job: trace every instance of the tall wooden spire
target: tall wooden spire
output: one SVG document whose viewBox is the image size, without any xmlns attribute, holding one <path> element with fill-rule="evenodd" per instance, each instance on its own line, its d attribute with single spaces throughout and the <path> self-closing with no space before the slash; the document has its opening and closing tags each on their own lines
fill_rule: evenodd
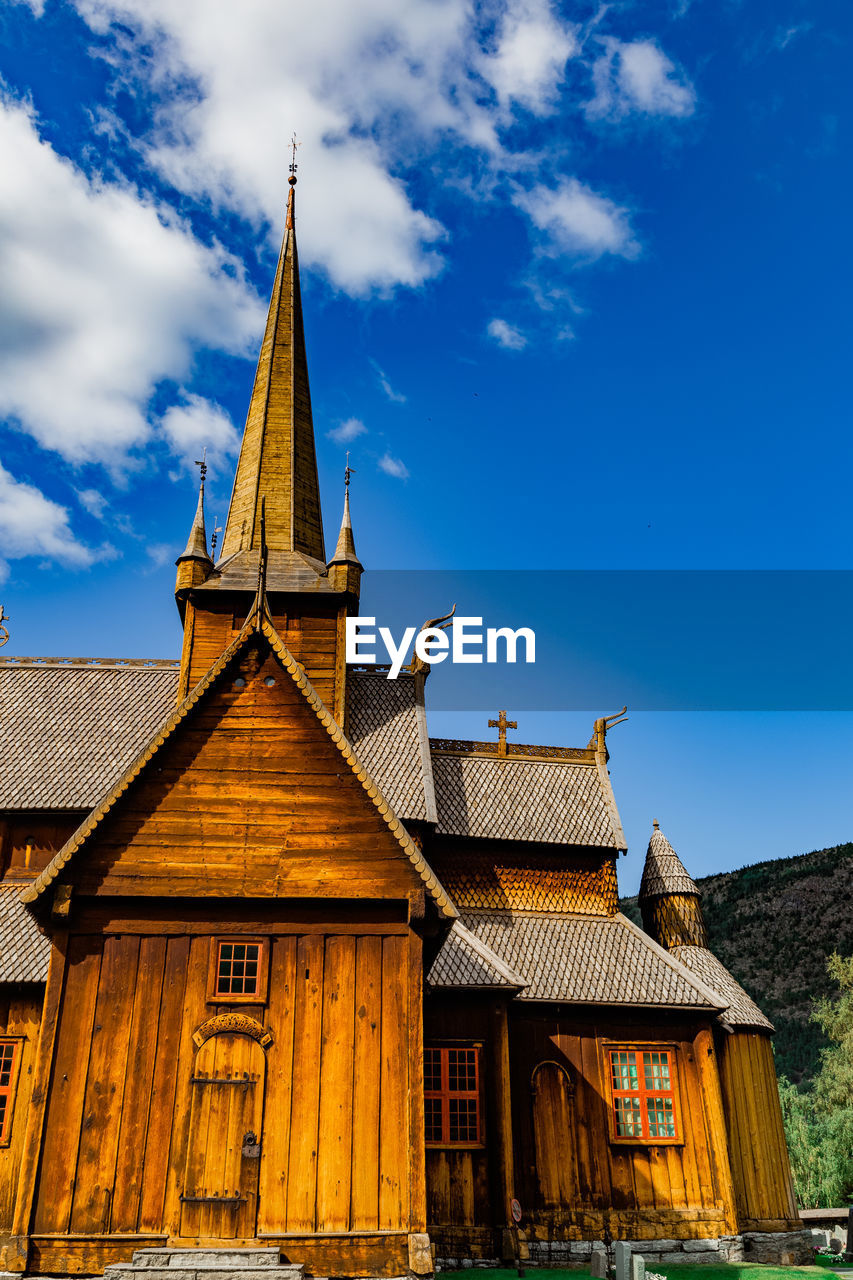
<svg viewBox="0 0 853 1280">
<path fill-rule="evenodd" d="M 295 227 L 294 191 L 296 179 L 291 177 L 285 230 L 223 538 L 219 568 L 227 574 L 226 560 L 250 552 L 254 561 L 260 552 L 260 514 L 262 500 L 266 499 L 266 538 L 270 552 L 298 553 L 324 565 L 325 552 L 303 324 Z"/>
</svg>

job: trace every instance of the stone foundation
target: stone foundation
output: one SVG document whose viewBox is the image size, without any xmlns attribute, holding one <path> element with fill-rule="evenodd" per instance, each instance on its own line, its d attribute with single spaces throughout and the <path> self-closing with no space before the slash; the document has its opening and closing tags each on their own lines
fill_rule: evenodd
<svg viewBox="0 0 853 1280">
<path fill-rule="evenodd" d="M 754 1232 L 708 1239 L 672 1239 L 628 1240 L 633 1253 L 642 1257 L 648 1270 L 655 1270 L 657 1266 L 714 1263 L 760 1262 L 781 1265 L 806 1265 L 812 1262 L 812 1232 L 807 1230 L 792 1232 L 768 1233 Z M 604 1241 L 551 1241 L 527 1240 L 526 1245 L 527 1257 L 522 1260 L 525 1267 L 585 1267 L 589 1265 L 594 1251 L 604 1251 Z M 510 1265 L 497 1259 L 443 1258 L 435 1259 L 436 1271 L 485 1268 Z"/>
</svg>

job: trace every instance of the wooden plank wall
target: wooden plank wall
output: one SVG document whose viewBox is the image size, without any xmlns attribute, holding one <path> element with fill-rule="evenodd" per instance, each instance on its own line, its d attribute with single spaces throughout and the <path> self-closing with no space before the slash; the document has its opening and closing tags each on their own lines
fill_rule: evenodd
<svg viewBox="0 0 853 1280">
<path fill-rule="evenodd" d="M 483 1146 L 469 1148 L 426 1146 L 427 1229 L 442 1256 L 493 1256 L 495 1249 L 495 1228 L 504 1224 L 506 1191 L 502 1184 L 499 1158 L 501 1122 L 499 1091 L 496 1087 L 495 1054 L 495 1019 L 489 1005 L 480 998 L 469 999 L 444 995 L 431 997 L 425 1002 L 424 1039 L 427 1044 L 477 1041 L 482 1045 L 480 1060 L 483 1110 L 482 1114 Z"/>
<path fill-rule="evenodd" d="M 739 1226 L 740 1230 L 765 1231 L 800 1228 L 779 1100 L 775 1066 L 770 1038 L 764 1033 L 740 1031 L 721 1038 L 718 1048 L 721 1078 Z"/>
<path fill-rule="evenodd" d="M 736 1228 L 719 1086 L 709 1033 L 704 1028 L 677 1023 L 603 1022 L 578 1016 L 554 1018 L 511 1009 L 510 1048 L 513 1085 L 516 1184 L 519 1200 L 532 1210 L 537 1229 L 555 1238 L 599 1238 L 606 1227 L 617 1238 L 702 1238 L 733 1232 Z M 678 1145 L 621 1145 L 610 1142 L 606 1049 L 608 1042 L 674 1045 L 678 1080 L 677 1107 L 684 1141 Z M 546 1203 L 553 1195 L 553 1181 L 542 1187 L 536 1165 L 545 1163 L 537 1152 L 531 1080 L 536 1064 L 550 1060 L 566 1066 L 573 1088 L 574 1167 L 571 1176 L 576 1189 L 570 1202 L 558 1207 Z M 540 1134 L 546 1128 L 540 1116 Z"/>
<path fill-rule="evenodd" d="M 85 815 L 85 811 L 58 814 L 53 811 L 9 812 L 0 823 L 0 845 L 2 849 L 2 864 L 3 878 L 17 881 L 26 881 L 42 871 L 59 849 L 76 829 Z"/>
<path fill-rule="evenodd" d="M 368 934 L 297 933 L 272 937 L 269 1007 L 240 1006 L 240 1010 L 270 1026 L 275 1040 L 268 1049 L 260 1173 L 258 1235 L 271 1237 L 300 1232 L 362 1232 L 423 1230 L 423 1210 L 411 1197 L 412 1095 L 422 1092 L 420 1076 L 409 1089 L 410 1018 L 410 970 L 420 968 L 420 941 L 399 925 Z M 195 1048 L 192 1033 L 210 1014 L 227 1010 L 206 1002 L 209 936 L 76 935 L 70 938 L 64 999 L 58 1035 L 32 1229 L 34 1235 L 175 1234 L 179 1230 Z"/>
<path fill-rule="evenodd" d="M 77 873 L 76 892 L 87 894 L 274 897 L 423 897 L 423 884 L 367 794 L 287 672 L 270 656 L 250 649 L 188 717 L 146 770 L 129 788 L 92 839 Z"/>
<path fill-rule="evenodd" d="M 44 994 L 43 987 L 26 985 L 13 990 L 7 987 L 0 999 L 0 1036 L 21 1037 L 21 1054 L 9 1144 L 0 1148 L 0 1232 L 10 1233 L 12 1229 L 17 1188 L 24 1146 L 28 1111 L 32 1094 L 35 1059 Z"/>
<path fill-rule="evenodd" d="M 314 598 L 308 603 L 304 598 L 290 598 L 271 595 L 270 606 L 275 627 L 292 656 L 302 664 L 317 693 L 331 708 L 334 704 L 339 599 Z M 188 690 L 203 678 L 241 629 L 252 602 L 251 594 L 247 592 L 243 604 L 232 592 L 217 598 L 213 592 L 200 592 L 194 597 Z"/>
</svg>

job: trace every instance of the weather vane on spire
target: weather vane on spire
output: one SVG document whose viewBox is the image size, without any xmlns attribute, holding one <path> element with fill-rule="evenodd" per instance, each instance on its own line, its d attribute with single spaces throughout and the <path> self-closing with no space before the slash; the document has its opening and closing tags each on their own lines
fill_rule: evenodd
<svg viewBox="0 0 853 1280">
<path fill-rule="evenodd" d="M 292 158 L 289 167 L 290 176 L 288 182 L 292 185 L 296 183 L 297 179 L 296 175 L 298 166 L 296 159 L 296 153 L 301 144 L 297 139 L 294 131 L 291 141 Z"/>
<path fill-rule="evenodd" d="M 218 525 L 217 521 L 218 517 L 214 517 L 214 526 L 211 541 L 211 558 L 215 560 L 215 553 L 218 540 L 218 536 L 222 531 L 222 527 Z"/>
<path fill-rule="evenodd" d="M 195 460 L 195 465 L 199 466 L 200 470 L 200 482 L 202 490 L 204 489 L 205 481 L 208 468 L 206 462 L 206 445 L 203 451 L 203 456 L 202 460 Z"/>
<path fill-rule="evenodd" d="M 349 465 L 349 460 L 350 452 L 346 451 L 345 482 L 345 489 L 348 490 L 350 483 L 350 479 L 351 475 L 356 473 L 355 469 L 351 468 Z"/>
</svg>

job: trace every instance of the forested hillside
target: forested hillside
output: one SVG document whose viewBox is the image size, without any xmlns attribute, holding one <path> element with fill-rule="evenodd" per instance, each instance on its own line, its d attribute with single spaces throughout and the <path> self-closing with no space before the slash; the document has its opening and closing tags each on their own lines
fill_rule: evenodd
<svg viewBox="0 0 853 1280">
<path fill-rule="evenodd" d="M 853 955 L 853 843 L 789 858 L 764 862 L 698 880 L 711 948 L 776 1025 L 775 1045 L 778 1071 L 797 1083 L 811 1077 L 819 1064 L 819 1050 L 826 1043 L 819 1028 L 810 1020 L 813 999 L 835 990 L 826 970 L 826 959 L 835 949 L 843 956 Z M 640 917 L 636 898 L 623 899 L 622 910 L 639 923 Z"/>
</svg>

